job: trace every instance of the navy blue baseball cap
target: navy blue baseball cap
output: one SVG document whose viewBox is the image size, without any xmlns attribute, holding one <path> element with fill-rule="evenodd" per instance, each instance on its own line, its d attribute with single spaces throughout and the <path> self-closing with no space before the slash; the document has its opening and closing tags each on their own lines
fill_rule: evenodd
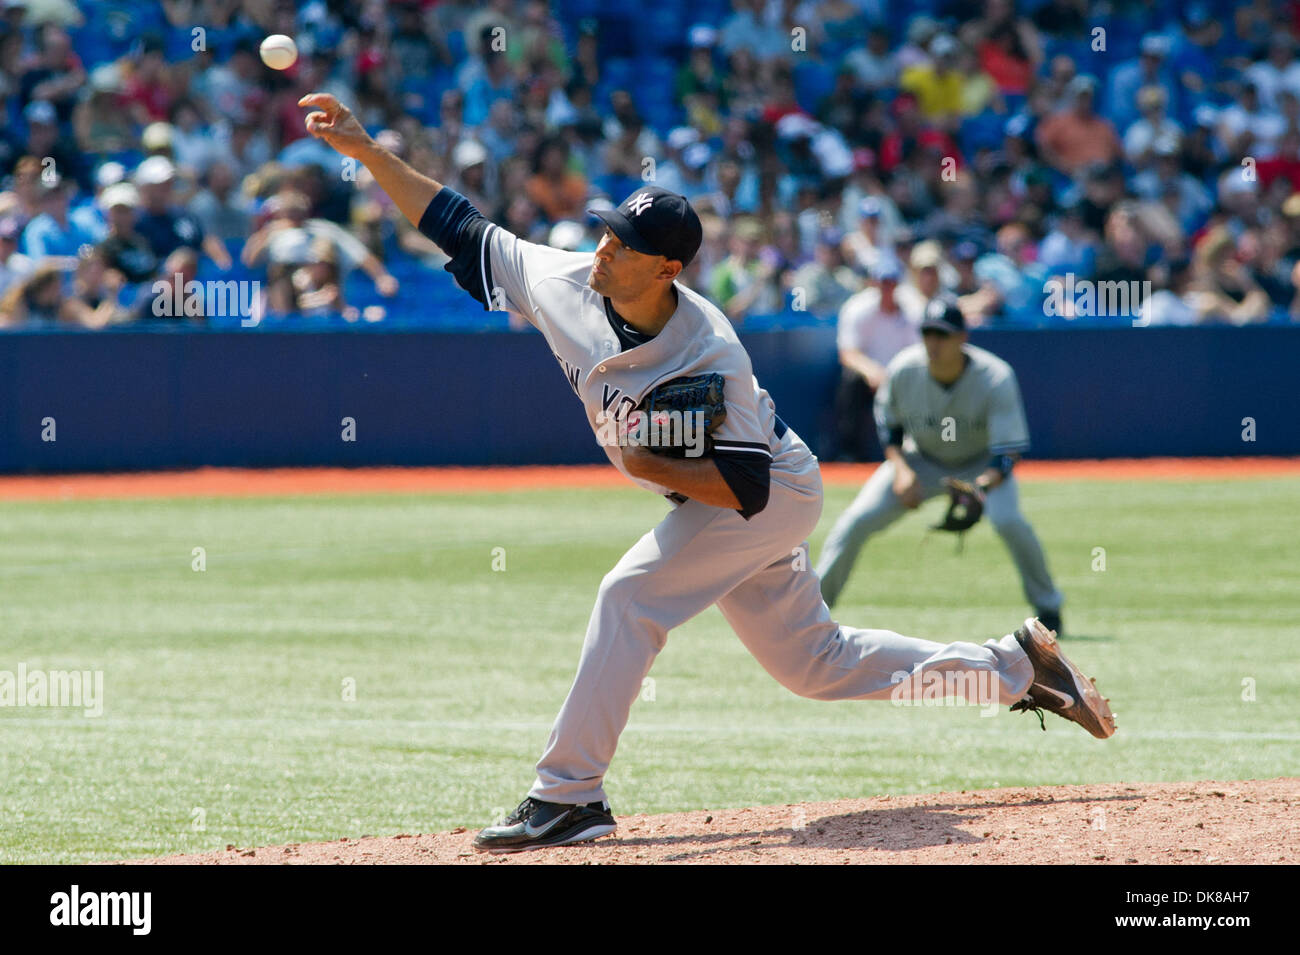
<svg viewBox="0 0 1300 955">
<path fill-rule="evenodd" d="M 937 331 L 947 334 L 954 334 L 966 331 L 964 315 L 955 303 L 944 299 L 932 299 L 925 309 L 924 318 L 920 326 L 922 331 L 930 330 Z"/>
<path fill-rule="evenodd" d="M 695 256 L 702 241 L 702 226 L 696 213 L 685 197 L 656 186 L 645 186 L 635 191 L 616 209 L 588 209 L 589 214 L 603 221 L 627 247 L 643 254 L 663 256 L 668 259 L 680 261 L 685 268 Z"/>
</svg>

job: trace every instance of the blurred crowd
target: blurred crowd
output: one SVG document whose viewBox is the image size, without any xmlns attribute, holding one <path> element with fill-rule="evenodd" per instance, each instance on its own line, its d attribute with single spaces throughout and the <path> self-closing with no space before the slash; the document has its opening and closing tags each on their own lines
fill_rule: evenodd
<svg viewBox="0 0 1300 955">
<path fill-rule="evenodd" d="M 470 325 L 486 320 L 454 287 L 439 250 L 406 222 L 366 173 L 305 134 L 297 99 L 310 90 L 336 93 L 394 153 L 469 197 L 484 213 L 518 235 L 564 248 L 593 250 L 601 230 L 586 208 L 617 203 L 646 180 L 687 195 L 704 222 L 704 245 L 683 280 L 706 293 L 739 325 L 801 324 L 888 308 L 915 322 L 928 298 L 953 296 L 971 327 L 1131 321 L 1092 303 L 1048 307 L 1048 280 L 1133 283 L 1142 289 L 1141 319 L 1152 324 L 1300 322 L 1300 1 L 1000 0 L 890 4 L 874 0 L 657 0 L 654 9 L 630 10 L 592 0 L 391 0 L 176 0 L 73 4 L 70 0 L 0 0 L 0 327 L 109 326 L 141 321 L 218 322 L 209 299 L 171 308 L 195 280 L 259 282 L 259 312 L 271 318 Z M 272 32 L 294 36 L 301 55 L 290 71 L 272 72 L 258 59 L 258 42 Z"/>
</svg>

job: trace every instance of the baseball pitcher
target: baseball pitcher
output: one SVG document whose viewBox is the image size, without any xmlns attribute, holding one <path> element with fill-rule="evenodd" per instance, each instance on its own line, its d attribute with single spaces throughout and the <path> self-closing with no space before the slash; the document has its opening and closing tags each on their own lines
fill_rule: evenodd
<svg viewBox="0 0 1300 955">
<path fill-rule="evenodd" d="M 611 463 L 637 485 L 666 497 L 671 510 L 631 548 L 600 583 L 572 686 L 556 720 L 527 797 L 505 820 L 480 832 L 474 844 L 481 851 L 508 852 L 592 840 L 616 829 L 602 782 L 643 680 L 670 631 L 716 603 L 749 651 L 773 677 L 798 694 L 817 699 L 888 699 L 895 687 L 890 674 L 983 673 L 1003 703 L 1039 714 L 1044 709 L 1079 723 L 1100 739 L 1114 733 L 1111 711 L 1086 678 L 1065 658 L 1049 629 L 1032 619 L 1001 639 L 943 644 L 834 623 L 802 555 L 823 506 L 818 463 L 800 438 L 779 419 L 729 321 L 710 301 L 675 280 L 701 244 L 701 223 L 685 198 L 651 186 L 638 189 L 616 209 L 600 212 L 606 230 L 594 254 L 562 251 L 525 242 L 484 218 L 464 197 L 410 168 L 371 138 L 351 112 L 329 94 L 304 96 L 307 131 L 364 164 L 406 217 L 451 257 L 446 269 L 483 307 L 515 310 L 541 331 Z M 659 413 L 661 392 L 686 398 L 670 447 L 644 441 L 644 419 Z"/>
<path fill-rule="evenodd" d="M 1060 631 L 1063 596 L 1053 583 L 1038 537 L 1019 509 L 1018 487 L 1011 471 L 1018 456 L 1029 447 L 1028 428 L 1015 374 L 1007 363 L 983 349 L 969 345 L 962 312 L 953 304 L 938 298 L 929 303 L 921 327 L 923 342 L 904 349 L 889 363 L 886 381 L 875 398 L 875 417 L 886 458 L 830 532 L 817 568 L 824 600 L 833 607 L 846 582 L 858 553 L 870 535 L 876 533 L 928 498 L 948 491 L 954 505 L 940 529 L 964 531 L 986 513 L 1006 545 L 1021 576 L 1024 594 L 1045 626 Z M 961 519 L 953 512 L 959 506 L 964 512 Z"/>
</svg>

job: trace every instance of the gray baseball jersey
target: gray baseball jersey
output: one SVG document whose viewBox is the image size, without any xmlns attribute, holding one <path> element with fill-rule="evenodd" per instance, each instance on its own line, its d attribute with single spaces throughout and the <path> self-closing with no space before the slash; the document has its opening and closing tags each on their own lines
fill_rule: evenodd
<svg viewBox="0 0 1300 955">
<path fill-rule="evenodd" d="M 973 345 L 962 346 L 970 362 L 958 380 L 945 388 L 931 376 L 924 343 L 903 349 L 888 366 L 888 378 L 875 397 L 875 414 L 883 447 L 895 442 L 898 430 L 904 432 L 902 447 L 907 465 L 915 472 L 922 500 L 943 493 L 943 478 L 952 477 L 972 481 L 991 464 L 993 455 L 1016 454 L 1029 448 L 1028 427 L 1014 371 L 1003 359 Z M 892 490 L 896 472 L 893 462 L 884 462 L 829 532 L 817 568 L 824 600 L 833 606 L 846 584 L 858 554 L 869 537 L 898 519 L 906 510 Z M 1014 475 L 1010 474 L 987 494 L 986 509 L 989 521 L 1005 543 L 1020 574 L 1025 596 L 1037 611 L 1059 612 L 1065 597 L 1053 582 L 1038 536 L 1020 511 L 1018 485 Z"/>
<path fill-rule="evenodd" d="M 656 527 L 639 538 L 600 583 L 574 679 L 539 763 L 530 797 L 555 803 L 584 804 L 605 799 L 604 777 L 643 680 L 671 630 L 716 604 L 746 647 L 767 671 L 794 692 L 819 699 L 888 699 L 897 695 L 903 677 L 969 673 L 968 698 L 989 704 L 1016 702 L 1029 687 L 1034 669 L 1013 635 L 977 644 L 925 642 L 884 630 L 854 629 L 833 622 L 808 561 L 807 539 L 822 513 L 822 484 L 816 460 L 798 436 L 780 421 L 729 321 L 711 302 L 677 282 L 677 310 L 659 334 L 649 339 L 619 320 L 609 301 L 586 284 L 595 255 L 557 250 L 525 242 L 482 218 L 463 198 L 445 189 L 427 208 L 419 227 L 453 257 L 446 267 L 483 306 L 516 310 L 542 332 L 611 462 L 626 475 L 621 446 L 603 439 L 609 413 L 634 407 L 659 383 L 688 374 L 723 374 L 727 418 L 715 433 L 713 459 L 742 506 L 739 511 L 703 504 L 642 480 L 635 483 L 674 499 L 676 504 Z"/>
<path fill-rule="evenodd" d="M 716 453 L 762 456 L 770 460 L 770 479 L 779 482 L 816 467 L 816 459 L 798 437 L 778 421 L 772 400 L 753 375 L 750 361 L 729 320 L 707 299 L 677 282 L 678 310 L 658 335 L 624 351 L 605 298 L 586 284 L 595 254 L 563 251 L 523 241 L 499 226 L 489 225 L 483 242 L 485 295 L 495 304 L 516 311 L 540 330 L 575 394 L 581 400 L 594 433 L 612 464 L 638 485 L 667 496 L 669 489 L 628 475 L 622 460 L 623 446 L 610 441 L 609 416 L 628 413 L 658 384 L 678 377 L 707 373 L 723 374 L 727 416 L 713 436 Z M 628 326 L 624 333 L 637 334 Z"/>
<path fill-rule="evenodd" d="M 875 397 L 875 414 L 883 446 L 890 432 L 900 427 L 906 432 L 904 451 L 914 450 L 940 465 L 959 467 L 992 455 L 1020 453 L 1029 447 L 1028 427 L 1015 373 L 1008 363 L 985 350 L 968 344 L 962 348 L 970 363 L 954 384 L 945 388 L 930 375 L 924 344 L 916 344 L 901 351 L 888 365 L 888 378 Z"/>
</svg>

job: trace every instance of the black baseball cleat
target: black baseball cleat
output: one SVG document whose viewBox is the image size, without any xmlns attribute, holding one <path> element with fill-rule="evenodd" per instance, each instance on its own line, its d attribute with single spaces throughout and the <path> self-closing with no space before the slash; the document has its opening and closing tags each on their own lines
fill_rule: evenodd
<svg viewBox="0 0 1300 955">
<path fill-rule="evenodd" d="M 1115 719 L 1106 700 L 1095 690 L 1095 681 L 1086 677 L 1063 653 L 1054 633 L 1038 619 L 1029 618 L 1014 635 L 1033 665 L 1034 679 L 1024 699 L 1011 706 L 1012 711 L 1035 712 L 1045 730 L 1041 711 L 1046 710 L 1081 725 L 1097 738 L 1106 739 L 1113 735 L 1116 729 Z"/>
<path fill-rule="evenodd" d="M 614 832 L 616 824 L 607 802 L 595 802 L 584 805 L 558 804 L 527 797 L 501 824 L 484 828 L 476 837 L 473 843 L 475 851 L 495 853 L 515 852 L 589 841 Z"/>
<path fill-rule="evenodd" d="M 1061 615 L 1059 611 L 1049 611 L 1041 610 L 1036 613 L 1037 618 L 1046 628 L 1055 632 L 1059 638 L 1065 635 L 1063 628 Z"/>
</svg>

